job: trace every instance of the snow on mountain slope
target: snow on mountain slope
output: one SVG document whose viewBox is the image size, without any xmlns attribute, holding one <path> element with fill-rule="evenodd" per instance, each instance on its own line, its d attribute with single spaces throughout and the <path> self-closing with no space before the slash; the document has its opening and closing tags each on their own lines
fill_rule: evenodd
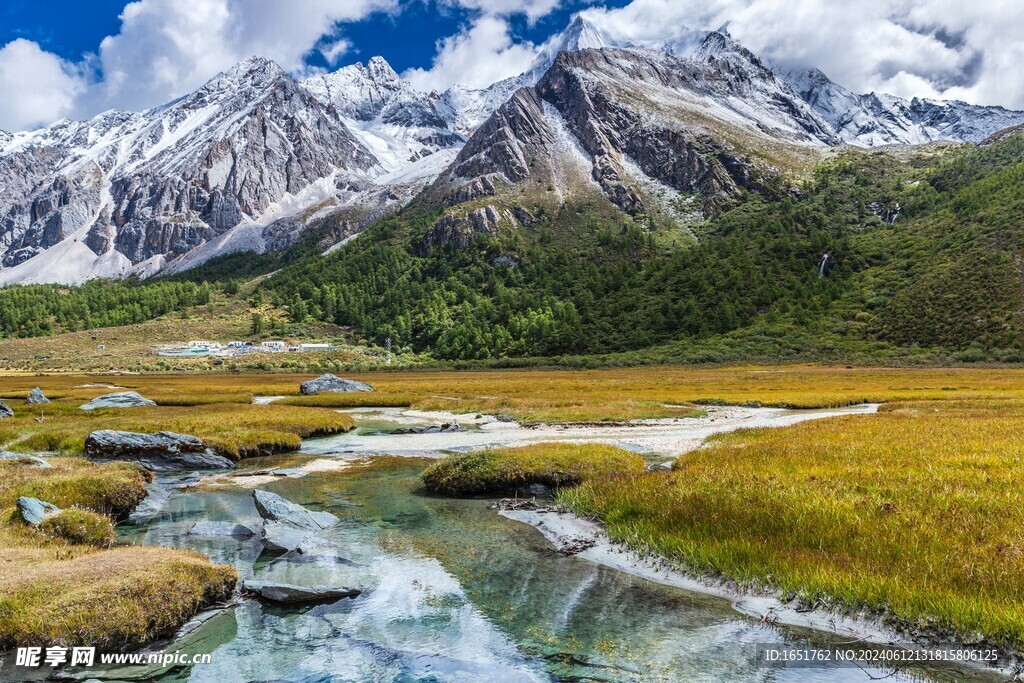
<svg viewBox="0 0 1024 683">
<path fill-rule="evenodd" d="M 438 98 L 420 93 L 397 74 L 382 57 L 373 57 L 366 65 L 359 63 L 344 67 L 334 72 L 306 79 L 302 85 L 325 105 L 334 107 L 347 126 L 389 172 L 398 171 L 421 158 L 441 150 L 461 146 L 465 137 L 450 129 L 439 108 L 444 109 Z"/>
<path fill-rule="evenodd" d="M 1024 112 L 1007 110 L 1001 107 L 971 105 L 963 102 L 913 98 L 909 101 L 895 96 L 873 93 L 858 95 L 833 82 L 820 70 L 812 68 L 780 73 L 782 77 L 830 124 L 844 142 L 867 147 L 889 144 L 920 144 L 938 140 L 978 142 L 998 131 L 1024 122 Z"/>
<path fill-rule="evenodd" d="M 69 283 L 95 276 L 123 275 L 142 262 L 147 273 L 162 259 L 172 260 L 260 217 L 284 196 L 303 196 L 303 190 L 328 177 L 349 195 L 348 187 L 384 173 L 386 169 L 337 116 L 271 61 L 257 58 L 243 61 L 189 95 L 143 113 L 107 112 L 85 122 L 60 121 L 40 131 L 12 135 L 0 155 L 0 282 L 47 278 Z M 66 242 L 62 250 L 47 253 Z"/>
</svg>

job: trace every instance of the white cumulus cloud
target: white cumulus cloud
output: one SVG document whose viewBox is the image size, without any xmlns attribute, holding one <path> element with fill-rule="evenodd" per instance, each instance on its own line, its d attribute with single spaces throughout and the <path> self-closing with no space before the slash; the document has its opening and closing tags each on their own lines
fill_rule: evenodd
<svg viewBox="0 0 1024 683">
<path fill-rule="evenodd" d="M 772 62 L 785 66 L 816 66 L 835 81 L 856 92 L 878 91 L 904 96 L 956 98 L 979 104 L 995 104 L 1024 109 L 1024 81 L 1014 74 L 1024 58 L 1024 3 L 1002 0 L 987 2 L 964 2 L 960 0 L 862 0 L 852 3 L 818 0 L 636 0 L 618 9 L 590 8 L 582 13 L 615 39 L 643 43 L 671 40 L 681 27 L 708 30 L 727 24 L 729 32 L 746 47 Z"/>
<path fill-rule="evenodd" d="M 74 66 L 66 63 L 58 57 L 41 49 L 37 43 L 23 39 L 17 39 L 0 48 L 0 129 L 12 131 L 36 127 L 72 112 L 76 98 L 84 87 L 82 80 Z"/>
<path fill-rule="evenodd" d="M 481 88 L 502 79 L 522 73 L 535 58 L 538 48 L 531 42 L 513 43 L 507 20 L 493 15 L 484 15 L 474 20 L 465 31 L 447 38 L 439 42 L 438 52 L 430 69 L 412 69 L 403 74 L 416 87 L 424 91 L 443 90 L 456 83 L 473 88 Z"/>
</svg>

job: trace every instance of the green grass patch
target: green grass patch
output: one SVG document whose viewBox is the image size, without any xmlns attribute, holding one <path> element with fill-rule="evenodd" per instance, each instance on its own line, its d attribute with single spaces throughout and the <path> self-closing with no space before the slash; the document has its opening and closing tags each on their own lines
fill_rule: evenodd
<svg viewBox="0 0 1024 683">
<path fill-rule="evenodd" d="M 113 543 L 115 536 L 114 526 L 110 518 L 106 516 L 93 511 L 76 508 L 69 508 L 62 511 L 58 514 L 43 520 L 38 527 L 41 532 L 52 537 L 62 539 L 70 543 L 90 545 L 102 548 L 109 548 Z"/>
<path fill-rule="evenodd" d="M 509 491 L 527 485 L 537 483 L 556 488 L 575 485 L 595 477 L 613 477 L 622 473 L 638 473 L 644 471 L 645 463 L 641 456 L 609 445 L 597 444 L 543 443 L 530 446 L 463 453 L 450 456 L 426 469 L 421 476 L 428 491 L 449 495 L 466 495 Z"/>
<path fill-rule="evenodd" d="M 0 652 L 16 646 L 86 645 L 107 651 L 125 650 L 171 635 L 200 609 L 229 597 L 238 577 L 233 567 L 213 564 L 202 554 L 166 548 L 129 546 L 108 548 L 114 537 L 110 514 L 123 515 L 143 499 L 149 475 L 136 465 L 117 463 L 101 465 L 77 458 L 52 458 L 52 468 L 41 468 L 27 461 L 0 461 Z M 37 497 L 65 509 L 34 529 L 15 517 L 14 503 L 20 495 Z"/>
<path fill-rule="evenodd" d="M 927 630 L 956 639 L 1020 648 L 1024 643 L 1024 448 L 1020 436 L 1020 404 L 1010 411 L 1002 402 L 928 402 L 891 405 L 881 414 L 813 421 L 782 429 L 758 429 L 719 436 L 710 447 L 679 456 L 674 471 L 594 478 L 560 493 L 559 499 L 579 514 L 600 516 L 612 538 L 672 559 L 688 570 L 717 575 L 748 585 L 775 587 L 808 603 L 878 613 L 897 626 Z"/>
</svg>

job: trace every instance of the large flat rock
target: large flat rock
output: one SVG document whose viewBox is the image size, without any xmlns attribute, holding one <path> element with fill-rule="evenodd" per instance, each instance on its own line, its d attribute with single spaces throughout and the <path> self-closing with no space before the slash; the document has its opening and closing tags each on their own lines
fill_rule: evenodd
<svg viewBox="0 0 1024 683">
<path fill-rule="evenodd" d="M 115 430 L 96 430 L 85 439 L 85 453 L 90 459 L 123 460 L 137 462 L 148 469 L 155 471 L 183 469 L 214 469 L 235 467 L 233 462 L 215 453 L 201 440 L 194 436 L 165 431 L 154 434 L 137 433 Z"/>
<path fill-rule="evenodd" d="M 332 601 L 344 598 L 354 598 L 360 594 L 361 590 L 348 587 L 322 586 L 323 585 L 301 586 L 292 584 L 252 580 L 245 580 L 242 585 L 243 592 L 255 594 L 266 600 L 284 603 L 303 603 Z"/>
<path fill-rule="evenodd" d="M 126 408 L 133 407 L 156 406 L 155 402 L 142 396 L 138 392 L 132 391 L 125 392 L 115 392 L 99 396 L 79 407 L 83 410 L 92 410 L 106 408 Z"/>
</svg>

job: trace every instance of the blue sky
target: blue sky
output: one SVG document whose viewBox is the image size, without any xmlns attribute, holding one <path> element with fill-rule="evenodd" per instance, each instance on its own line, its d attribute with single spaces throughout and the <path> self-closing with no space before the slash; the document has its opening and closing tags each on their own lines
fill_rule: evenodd
<svg viewBox="0 0 1024 683">
<path fill-rule="evenodd" d="M 618 44 L 666 45 L 683 30 L 708 30 L 727 24 L 733 37 L 771 63 L 787 67 L 815 66 L 853 92 L 886 92 L 905 97 L 941 97 L 1024 109 L 1024 80 L 1017 75 L 1024 60 L 1024 3 L 1017 0 L 862 0 L 856 4 L 831 0 L 134 0 L 51 1 L 5 0 L 0 7 L 0 130 L 23 130 L 45 125 L 61 117 L 86 118 L 110 108 L 139 110 L 158 105 L 191 91 L 240 60 L 255 55 L 271 58 L 298 78 L 382 55 L 417 88 L 442 90 L 456 83 L 479 88 L 527 69 L 548 38 L 562 29 L 575 12 L 581 12 Z"/>
<path fill-rule="evenodd" d="M 416 0 L 402 3 L 396 11 L 388 7 L 371 13 L 364 19 L 337 23 L 337 31 L 351 43 L 351 47 L 338 61 L 345 64 L 382 54 L 399 73 L 414 68 L 429 68 L 436 53 L 438 41 L 453 35 L 479 14 L 478 10 L 455 4 Z M 0 10 L 0 46 L 19 38 L 35 41 L 44 49 L 70 62 L 79 62 L 85 56 L 95 53 L 103 39 L 118 32 L 121 13 L 127 3 L 123 0 L 58 1 L 41 3 L 22 0 L 6 0 Z M 507 14 L 513 40 L 540 43 L 566 26 L 573 13 L 587 6 L 585 0 L 561 3 L 544 16 L 530 20 L 524 13 Z M 308 64 L 329 69 L 333 66 L 317 50 L 311 50 L 304 58 Z M 606 0 L 599 4 L 606 7 L 622 7 L 628 0 Z"/>
</svg>

